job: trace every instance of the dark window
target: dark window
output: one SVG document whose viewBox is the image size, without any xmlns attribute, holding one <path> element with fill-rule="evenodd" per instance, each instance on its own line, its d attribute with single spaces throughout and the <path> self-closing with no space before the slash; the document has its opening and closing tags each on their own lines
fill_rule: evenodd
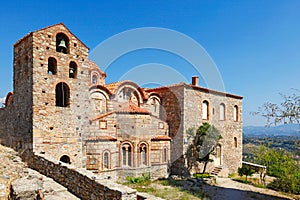
<svg viewBox="0 0 300 200">
<path fill-rule="evenodd" d="M 56 36 L 56 51 L 59 52 L 66 54 L 69 52 L 69 40 L 67 36 L 63 33 L 58 33 Z"/>
<path fill-rule="evenodd" d="M 69 86 L 65 83 L 61 82 L 56 85 L 56 106 L 63 107 L 67 107 L 69 106 L 70 92 Z"/>
<path fill-rule="evenodd" d="M 163 150 L 163 162 L 167 162 L 167 149 L 165 147 Z"/>
<path fill-rule="evenodd" d="M 48 74 L 56 75 L 57 73 L 57 62 L 55 58 L 51 57 L 49 57 L 48 60 Z"/>
<path fill-rule="evenodd" d="M 109 153 L 107 152 L 105 152 L 103 158 L 103 165 L 105 169 L 108 169 L 109 167 Z"/>
<path fill-rule="evenodd" d="M 234 147 L 237 148 L 237 139 L 238 138 L 234 137 Z"/>
<path fill-rule="evenodd" d="M 70 159 L 70 157 L 66 155 L 63 155 L 60 159 L 60 161 L 68 164 L 71 164 Z"/>
<path fill-rule="evenodd" d="M 77 76 L 77 64 L 73 61 L 71 61 L 69 65 L 69 78 L 76 78 Z"/>
</svg>

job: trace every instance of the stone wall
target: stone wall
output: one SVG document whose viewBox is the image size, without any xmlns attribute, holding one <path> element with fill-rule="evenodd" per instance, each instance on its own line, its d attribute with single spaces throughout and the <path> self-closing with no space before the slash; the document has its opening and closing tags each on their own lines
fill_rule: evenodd
<svg viewBox="0 0 300 200">
<path fill-rule="evenodd" d="M 33 90 L 31 95 L 33 99 L 29 105 L 33 110 L 33 150 L 38 153 L 43 153 L 59 160 L 64 155 L 68 156 L 73 164 L 79 167 L 83 166 L 84 157 L 81 144 L 81 137 L 87 134 L 89 121 L 88 120 L 90 110 L 88 105 L 89 95 L 90 71 L 88 59 L 88 48 L 62 24 L 48 27 L 32 33 L 32 42 L 33 50 L 32 54 L 33 58 L 33 68 L 32 75 L 33 79 L 32 86 Z M 69 95 L 65 95 L 64 99 L 69 97 L 69 104 L 65 107 L 56 106 L 56 85 L 64 83 L 69 89 Z M 67 48 L 67 53 L 57 51 L 58 34 L 64 34 Z M 56 59 L 56 69 L 55 73 L 49 73 L 50 59 Z M 75 63 L 76 67 L 74 70 L 74 77 L 70 77 L 70 62 Z"/>
<path fill-rule="evenodd" d="M 91 172 L 83 169 L 77 169 L 70 165 L 64 164 L 53 159 L 47 157 L 43 157 L 40 155 L 36 155 L 28 151 L 27 151 L 22 154 L 22 158 L 26 161 L 29 167 L 43 174 L 48 177 L 52 178 L 57 182 L 65 187 L 79 198 L 89 200 L 95 199 L 104 200 L 114 199 L 119 200 L 130 200 L 137 199 L 136 191 L 132 189 L 122 185 L 120 185 L 108 180 L 101 179 Z"/>
<path fill-rule="evenodd" d="M 237 168 L 241 166 L 242 156 L 242 101 L 240 97 L 236 96 L 230 96 L 223 93 L 207 90 L 203 90 L 199 87 L 185 86 L 184 105 L 184 130 L 183 134 L 186 142 L 184 145 L 184 153 L 187 150 L 189 143 L 186 133 L 187 129 L 193 127 L 198 127 L 205 122 L 207 122 L 215 126 L 220 132 L 222 138 L 219 142 L 221 150 L 221 154 L 219 160 L 213 155 L 214 165 L 217 166 L 223 166 L 229 169 L 230 173 L 237 171 Z M 210 117 L 206 120 L 202 119 L 202 103 L 205 99 L 209 104 L 209 111 L 208 115 Z M 225 114 L 224 119 L 220 120 L 220 104 L 225 104 Z M 233 113 L 235 104 L 238 108 L 238 120 L 235 122 Z M 236 147 L 235 143 L 234 138 L 236 138 Z"/>
<path fill-rule="evenodd" d="M 237 168 L 241 166 L 242 156 L 242 97 L 221 92 L 211 90 L 197 86 L 183 83 L 160 88 L 150 89 L 148 91 L 157 93 L 161 96 L 163 109 L 163 113 L 169 125 L 169 134 L 172 138 L 171 147 L 171 157 L 172 167 L 171 174 L 187 174 L 202 170 L 203 166 L 202 164 L 198 164 L 198 170 L 196 169 L 191 170 L 191 166 L 188 166 L 188 162 L 186 155 L 191 141 L 186 133 L 189 128 L 197 128 L 205 122 L 207 122 L 213 125 L 220 131 L 222 138 L 219 142 L 219 146 L 221 149 L 221 157 L 211 156 L 214 161 L 207 166 L 207 171 L 211 171 L 216 166 L 221 166 L 228 169 L 230 173 L 237 171 Z M 209 105 L 208 119 L 202 119 L 202 111 L 203 113 L 202 103 L 205 99 Z M 220 104 L 225 104 L 225 114 L 224 119 L 220 119 Z M 234 120 L 234 106 L 238 106 L 238 121 Z"/>
</svg>

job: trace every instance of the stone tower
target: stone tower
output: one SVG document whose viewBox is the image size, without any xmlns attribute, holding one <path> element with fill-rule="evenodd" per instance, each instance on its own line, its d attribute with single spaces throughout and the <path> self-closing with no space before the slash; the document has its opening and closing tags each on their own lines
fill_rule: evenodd
<svg viewBox="0 0 300 200">
<path fill-rule="evenodd" d="M 23 144 L 31 147 L 35 153 L 47 154 L 59 160 L 66 162 L 70 162 L 77 166 L 81 166 L 82 154 L 81 137 L 83 128 L 88 122 L 87 116 L 85 106 L 89 102 L 84 102 L 88 97 L 89 69 L 83 64 L 88 58 L 88 47 L 84 44 L 65 27 L 64 24 L 57 24 L 29 34 L 17 42 L 14 47 L 14 87 L 16 108 L 19 118 L 19 124 L 17 133 L 23 134 Z"/>
</svg>

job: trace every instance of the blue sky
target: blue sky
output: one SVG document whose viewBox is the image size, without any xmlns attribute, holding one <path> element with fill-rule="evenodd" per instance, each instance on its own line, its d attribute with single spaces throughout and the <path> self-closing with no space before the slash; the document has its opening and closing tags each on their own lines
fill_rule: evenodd
<svg viewBox="0 0 300 200">
<path fill-rule="evenodd" d="M 280 99 L 279 93 L 289 94 L 293 92 L 292 88 L 299 88 L 300 82 L 299 76 L 300 72 L 300 0 L 284 0 L 218 1 L 209 0 L 205 1 L 198 0 L 192 1 L 166 1 L 111 1 L 107 2 L 95 1 L 1 1 L 0 6 L 0 71 L 0 97 L 4 97 L 8 92 L 12 90 L 13 44 L 27 33 L 57 23 L 62 22 L 92 50 L 101 42 L 114 35 L 130 29 L 144 27 L 161 27 L 171 29 L 183 33 L 197 41 L 208 53 L 216 64 L 221 74 L 227 92 L 244 96 L 243 105 L 243 118 L 244 125 L 264 125 L 264 120 L 250 115 L 250 111 L 256 111 L 258 107 L 267 101 L 278 103 Z M 194 73 L 188 63 L 181 59 L 166 52 L 151 50 L 133 52 L 122 57 L 114 63 L 115 67 L 107 71 L 108 77 L 107 82 L 117 81 L 118 73 L 126 68 L 149 63 L 158 63 L 174 67 L 180 72 L 187 76 Z M 205 84 L 200 80 L 201 86 Z"/>
</svg>

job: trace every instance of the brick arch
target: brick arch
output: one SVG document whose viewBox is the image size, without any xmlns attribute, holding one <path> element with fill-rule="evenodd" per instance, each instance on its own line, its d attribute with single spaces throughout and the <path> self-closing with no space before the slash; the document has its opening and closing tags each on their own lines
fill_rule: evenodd
<svg viewBox="0 0 300 200">
<path fill-rule="evenodd" d="M 125 141 L 121 143 L 120 148 L 120 166 L 124 167 L 128 166 L 129 167 L 133 167 L 134 165 L 133 153 L 134 149 L 134 145 L 129 141 Z M 130 147 L 130 151 L 129 149 Z M 125 159 L 124 157 L 125 155 Z"/>
<path fill-rule="evenodd" d="M 58 32 L 57 34 L 56 32 L 55 39 L 56 47 L 56 51 L 59 52 L 66 54 L 68 54 L 70 51 L 70 37 L 66 34 L 63 32 Z M 66 48 L 65 49 L 60 47 L 59 45 L 60 45 L 63 40 L 65 43 Z"/>
<path fill-rule="evenodd" d="M 202 119 L 205 120 L 209 120 L 210 118 L 210 104 L 209 100 L 205 99 L 202 101 L 201 108 L 202 106 Z M 205 104 L 205 108 L 204 106 Z"/>
<path fill-rule="evenodd" d="M 111 162 L 111 153 L 109 149 L 105 149 L 102 154 L 102 160 L 101 158 L 102 167 L 103 171 L 105 169 L 111 169 L 111 165 L 112 167 Z M 106 152 L 108 155 L 108 160 L 107 167 L 105 167 L 105 156 Z"/>
<path fill-rule="evenodd" d="M 145 155 L 145 160 L 146 158 L 144 166 L 149 166 L 150 162 L 150 149 L 149 145 L 146 141 L 142 141 L 138 143 L 137 147 L 138 149 L 137 148 L 138 156 L 138 166 L 143 166 L 142 159 L 141 149 L 144 145 L 146 149 L 144 150 L 146 150 Z"/>
<path fill-rule="evenodd" d="M 56 84 L 55 89 L 55 105 L 59 107 L 69 107 L 70 103 L 70 88 L 68 84 L 64 82 L 60 82 Z"/>
</svg>

